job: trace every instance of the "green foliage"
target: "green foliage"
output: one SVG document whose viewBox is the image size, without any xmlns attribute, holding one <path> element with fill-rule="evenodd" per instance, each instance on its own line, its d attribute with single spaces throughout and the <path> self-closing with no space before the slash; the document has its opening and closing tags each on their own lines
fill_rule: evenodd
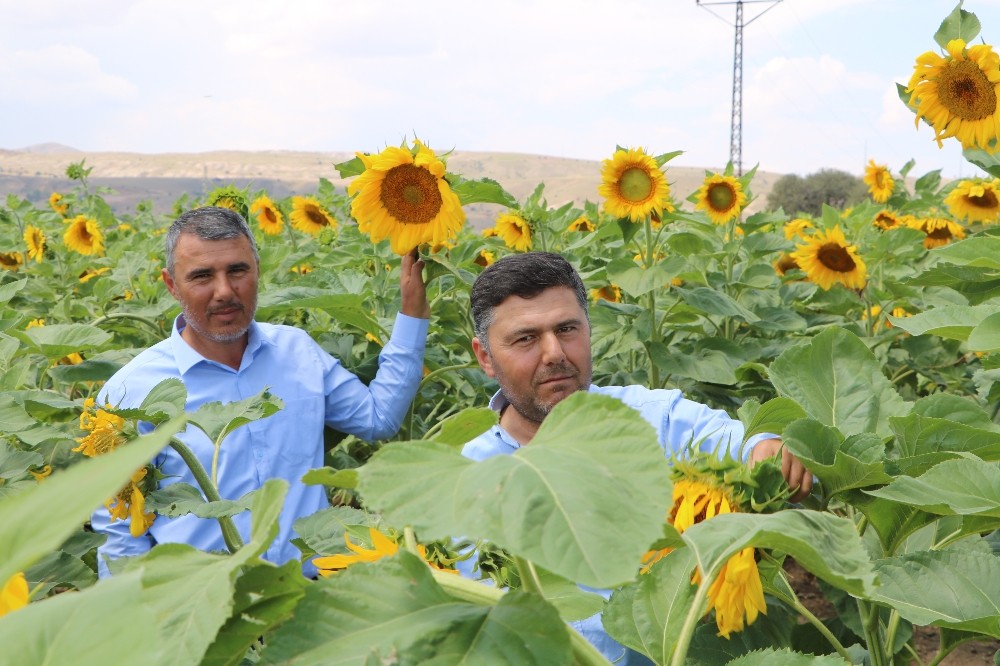
<svg viewBox="0 0 1000 666">
<path fill-rule="evenodd" d="M 767 204 L 770 210 L 782 209 L 792 214 L 820 215 L 824 205 L 840 209 L 850 207 L 864 200 L 867 196 L 867 187 L 861 179 L 846 172 L 833 169 L 824 169 L 804 177 L 793 174 L 783 176 L 777 180 L 768 195 Z"/>
</svg>

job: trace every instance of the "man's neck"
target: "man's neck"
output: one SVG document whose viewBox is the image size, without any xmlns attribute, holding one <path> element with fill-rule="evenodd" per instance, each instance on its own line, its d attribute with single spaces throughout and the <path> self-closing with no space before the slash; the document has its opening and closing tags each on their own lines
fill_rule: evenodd
<svg viewBox="0 0 1000 666">
<path fill-rule="evenodd" d="M 502 411 L 500 416 L 499 423 L 504 430 L 522 446 L 529 444 L 539 429 L 540 424 L 525 418 L 521 415 L 509 403 Z"/>
<path fill-rule="evenodd" d="M 223 342 L 208 340 L 195 334 L 190 326 L 186 326 L 181 332 L 181 336 L 189 346 L 205 358 L 230 367 L 236 370 L 240 368 L 243 356 L 248 344 L 249 333 L 246 333 L 237 340 Z"/>
</svg>

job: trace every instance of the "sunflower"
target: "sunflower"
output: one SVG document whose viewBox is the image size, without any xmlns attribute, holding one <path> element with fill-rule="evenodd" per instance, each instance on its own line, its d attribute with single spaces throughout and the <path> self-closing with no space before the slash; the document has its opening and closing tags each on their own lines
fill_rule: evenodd
<svg viewBox="0 0 1000 666">
<path fill-rule="evenodd" d="M 77 365 L 83 363 L 84 359 L 80 353 L 76 352 L 73 352 L 61 358 L 55 365 Z"/>
<path fill-rule="evenodd" d="M 909 102 L 916 114 L 916 125 L 922 117 L 933 127 L 939 148 L 944 138 L 954 137 L 966 148 L 979 147 L 993 154 L 997 148 L 995 142 L 1000 121 L 1000 106 L 997 99 L 1000 94 L 1000 58 L 988 44 L 979 44 L 966 49 L 966 42 L 960 38 L 948 42 L 946 47 L 947 55 L 943 57 L 931 50 L 918 57 L 906 91 L 911 94 Z"/>
<path fill-rule="evenodd" d="M 22 252 L 2 252 L 0 255 L 0 267 L 6 270 L 15 271 L 22 265 L 24 260 Z"/>
<path fill-rule="evenodd" d="M 872 306 L 868 311 L 862 313 L 862 321 L 866 321 L 870 318 L 876 320 L 884 308 L 877 304 Z M 912 314 L 907 312 L 903 307 L 895 307 L 890 313 L 891 316 L 899 318 L 912 316 Z M 886 318 L 884 321 L 878 320 L 874 325 L 872 330 L 877 331 L 881 329 L 883 325 L 887 328 L 892 328 L 894 324 Z"/>
<path fill-rule="evenodd" d="M 779 258 L 773 263 L 773 267 L 778 275 L 783 276 L 792 270 L 797 270 L 800 268 L 798 264 L 791 254 L 783 252 Z"/>
<path fill-rule="evenodd" d="M 53 211 L 63 217 L 67 212 L 69 207 L 68 204 L 62 202 L 64 196 L 54 191 L 49 198 L 49 204 Z"/>
<path fill-rule="evenodd" d="M 923 231 L 926 235 L 923 244 L 926 249 L 930 249 L 946 245 L 954 239 L 962 240 L 965 236 L 965 231 L 959 224 L 947 219 L 936 217 L 918 219 L 914 218 L 910 223 L 909 227 Z"/>
<path fill-rule="evenodd" d="M 352 551 L 354 555 L 342 554 L 315 558 L 313 562 L 322 576 L 327 577 L 352 565 L 363 562 L 367 563 L 374 562 L 385 557 L 393 556 L 400 550 L 397 543 L 374 528 L 369 527 L 369 534 L 372 545 L 371 550 L 353 543 L 345 531 L 344 539 L 348 549 Z M 445 569 L 434 562 L 429 561 L 426 548 L 418 543 L 417 550 L 419 555 L 430 566 L 436 569 L 455 573 L 454 569 Z"/>
<path fill-rule="evenodd" d="M 870 159 L 863 178 L 864 183 L 868 185 L 870 195 L 875 202 L 880 203 L 885 203 L 891 195 L 895 186 L 895 182 L 885 165 L 878 165 Z"/>
<path fill-rule="evenodd" d="M 530 224 L 519 215 L 514 213 L 506 213 L 500 215 L 497 219 L 495 227 L 497 236 L 502 239 L 507 246 L 516 251 L 529 251 L 532 245 Z"/>
<path fill-rule="evenodd" d="M 388 147 L 376 156 L 358 154 L 366 170 L 347 186 L 348 194 L 352 196 L 351 212 L 362 231 L 369 234 L 375 243 L 388 238 L 394 253 L 404 255 L 423 243 L 435 244 L 453 239 L 465 223 L 466 217 L 458 197 L 452 190 L 445 176 L 445 164 L 427 147 L 416 139 L 413 151 L 407 147 Z"/>
<path fill-rule="evenodd" d="M 214 189 L 208 196 L 206 205 L 226 208 L 237 213 L 244 218 L 248 217 L 247 195 L 245 191 L 232 185 L 228 185 Z"/>
<path fill-rule="evenodd" d="M 83 255 L 100 255 L 104 252 L 103 235 L 96 220 L 80 215 L 68 221 L 69 225 L 63 237 L 65 244 L 71 249 Z"/>
<path fill-rule="evenodd" d="M 29 600 L 29 589 L 25 576 L 23 572 L 18 572 L 9 578 L 0 589 L 0 617 L 19 609 L 27 605 Z"/>
<path fill-rule="evenodd" d="M 890 230 L 904 226 L 903 220 L 891 211 L 887 209 L 877 213 L 873 221 L 873 225 L 883 230 Z"/>
<path fill-rule="evenodd" d="M 291 225 L 300 231 L 315 236 L 326 228 L 335 228 L 338 223 L 321 205 L 315 197 L 309 196 L 292 196 Z"/>
<path fill-rule="evenodd" d="M 498 236 L 498 232 L 495 226 L 487 228 L 482 231 L 482 236 L 485 238 L 496 237 Z"/>
<path fill-rule="evenodd" d="M 593 232 L 595 228 L 594 224 L 585 216 L 580 216 L 567 227 L 567 232 L 575 232 L 579 231 L 586 232 Z"/>
<path fill-rule="evenodd" d="M 709 589 L 708 600 L 709 607 L 715 610 L 717 627 L 720 635 L 728 639 L 730 633 L 742 631 L 746 625 L 752 624 L 757 618 L 758 614 L 767 612 L 760 575 L 756 562 L 753 548 L 744 548 L 728 560 Z"/>
<path fill-rule="evenodd" d="M 27 246 L 27 256 L 28 260 L 34 259 L 38 264 L 42 261 L 44 254 L 46 238 L 43 232 L 38 228 L 30 224 L 25 227 L 23 238 Z"/>
<path fill-rule="evenodd" d="M 109 272 L 112 268 L 106 266 L 94 269 L 85 269 L 79 276 L 79 283 L 85 283 L 94 278 Z"/>
<path fill-rule="evenodd" d="M 304 264 L 295 265 L 290 268 L 290 272 L 299 275 L 305 275 L 313 271 L 313 267 L 307 263 L 302 263 Z"/>
<path fill-rule="evenodd" d="M 475 264 L 483 267 L 487 267 L 493 264 L 496 259 L 494 253 L 482 249 L 474 261 Z"/>
<path fill-rule="evenodd" d="M 46 478 L 50 476 L 53 470 L 51 465 L 44 465 L 37 471 L 33 470 L 29 470 L 30 472 L 37 482 L 40 482 Z"/>
<path fill-rule="evenodd" d="M 46 324 L 44 318 L 37 318 L 32 320 L 26 325 L 25 330 L 27 330 L 36 327 L 42 327 Z"/>
<path fill-rule="evenodd" d="M 743 189 L 742 183 L 736 178 L 728 175 L 712 174 L 705 178 L 702 186 L 695 195 L 695 209 L 704 210 L 714 224 L 723 225 L 738 217 L 747 202 L 747 197 Z"/>
<path fill-rule="evenodd" d="M 831 230 L 819 232 L 808 239 L 790 255 L 806 274 L 809 280 L 817 284 L 824 290 L 830 289 L 836 282 L 849 288 L 860 289 L 864 287 L 866 282 L 866 266 L 858 254 L 856 246 L 848 244 L 838 225 Z"/>
<path fill-rule="evenodd" d="M 784 237 L 788 240 L 792 240 L 797 237 L 802 238 L 806 238 L 809 232 L 806 230 L 814 229 L 814 225 L 811 220 L 803 218 L 795 218 L 786 223 L 783 228 Z"/>
<path fill-rule="evenodd" d="M 602 182 L 598 188 L 598 193 L 606 199 L 604 207 L 608 213 L 619 218 L 628 218 L 633 222 L 638 222 L 653 214 L 661 216 L 664 208 L 669 205 L 669 188 L 664 175 L 654 159 L 640 149 L 617 150 L 612 157 L 602 162 Z"/>
<path fill-rule="evenodd" d="M 618 303 L 621 302 L 621 291 L 619 287 L 613 284 L 609 284 L 603 287 L 590 290 L 590 295 L 594 302 L 601 300 Z"/>
<path fill-rule="evenodd" d="M 130 519 L 130 532 L 132 536 L 138 538 L 147 532 L 155 520 L 157 514 L 145 512 L 145 497 L 142 486 L 148 485 L 144 482 L 147 476 L 147 468 L 143 467 L 134 472 L 129 482 L 113 497 L 108 500 L 105 505 L 109 512 L 111 521 Z"/>
<path fill-rule="evenodd" d="M 965 218 L 974 222 L 992 223 L 997 221 L 1000 216 L 1000 178 L 995 178 L 991 181 L 979 180 L 964 180 L 948 194 L 944 201 L 952 215 L 958 218 Z"/>
<path fill-rule="evenodd" d="M 277 235 L 281 233 L 284 226 L 284 219 L 279 209 L 274 203 L 266 194 L 261 194 L 253 203 L 250 208 L 250 213 L 255 216 L 262 231 L 267 235 Z"/>
<path fill-rule="evenodd" d="M 124 431 L 125 420 L 121 417 L 108 410 L 113 409 L 110 404 L 105 405 L 108 409 L 96 408 L 94 398 L 87 398 L 79 420 L 80 428 L 89 433 L 85 436 L 76 440 L 79 444 L 73 451 L 80 452 L 85 456 L 92 457 L 111 452 L 127 442 L 128 438 Z"/>
</svg>

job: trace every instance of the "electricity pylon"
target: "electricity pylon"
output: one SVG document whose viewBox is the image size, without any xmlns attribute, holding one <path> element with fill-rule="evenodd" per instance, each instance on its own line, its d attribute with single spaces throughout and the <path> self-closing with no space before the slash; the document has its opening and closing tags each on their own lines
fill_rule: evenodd
<svg viewBox="0 0 1000 666">
<path fill-rule="evenodd" d="M 729 160 L 733 165 L 737 175 L 742 176 L 742 85 L 743 63 L 743 27 L 752 22 L 771 9 L 783 0 L 724 0 L 704 2 L 700 0 L 696 0 L 697 5 L 704 7 L 711 5 L 736 4 L 736 9 L 732 89 L 731 127 L 730 144 L 730 156 Z M 756 4 L 766 2 L 772 4 L 748 21 L 744 21 L 743 4 Z M 719 16 L 710 10 L 707 10 L 714 15 Z"/>
</svg>

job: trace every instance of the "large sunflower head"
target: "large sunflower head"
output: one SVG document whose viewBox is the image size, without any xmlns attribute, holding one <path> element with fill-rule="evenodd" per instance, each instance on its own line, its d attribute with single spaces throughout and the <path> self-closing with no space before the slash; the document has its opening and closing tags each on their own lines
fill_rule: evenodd
<svg viewBox="0 0 1000 666">
<path fill-rule="evenodd" d="M 64 243 L 72 250 L 83 255 L 101 255 L 104 250 L 104 239 L 103 234 L 96 220 L 83 215 L 79 215 L 68 221 L 69 225 L 63 236 Z"/>
<path fill-rule="evenodd" d="M 981 180 L 962 180 L 946 197 L 944 202 L 953 216 L 959 218 L 965 218 L 973 222 L 994 223 L 1000 218 L 1000 178 L 995 178 L 991 181 Z"/>
<path fill-rule="evenodd" d="M 301 231 L 314 236 L 320 234 L 325 228 L 336 228 L 337 222 L 315 197 L 309 196 L 292 196 L 291 226 Z"/>
<path fill-rule="evenodd" d="M 722 225 L 738 217 L 747 203 L 747 197 L 740 180 L 735 177 L 716 173 L 706 177 L 701 187 L 695 195 L 695 209 L 704 210 L 713 224 Z"/>
<path fill-rule="evenodd" d="M 29 260 L 34 259 L 38 264 L 42 261 L 44 254 L 46 238 L 42 230 L 30 224 L 25 227 L 23 238 L 27 247 L 27 256 Z"/>
<path fill-rule="evenodd" d="M 838 283 L 853 289 L 862 289 L 866 282 L 866 266 L 857 252 L 856 246 L 848 244 L 840 228 L 837 226 L 830 230 L 817 232 L 802 244 L 797 246 L 797 250 L 790 255 L 805 273 L 808 279 L 826 290 Z"/>
<path fill-rule="evenodd" d="M 374 243 L 389 238 L 393 252 L 399 255 L 406 255 L 421 244 L 437 244 L 453 240 L 464 224 L 466 217 L 458 197 L 452 190 L 446 178 L 445 165 L 432 150 L 416 140 L 413 147 L 389 147 L 374 156 L 357 153 L 366 169 L 348 185 L 348 194 L 352 196 L 351 212 L 361 230 L 369 235 Z"/>
<path fill-rule="evenodd" d="M 956 39 L 948 42 L 946 47 L 947 55 L 942 56 L 934 52 L 927 52 L 918 57 L 906 92 L 911 94 L 909 104 L 915 109 L 917 125 L 922 117 L 934 128 L 936 142 L 941 146 L 943 138 L 954 137 L 959 140 L 964 148 L 979 147 L 993 154 L 997 148 L 997 133 L 1000 126 L 1000 58 L 987 43 L 966 48 L 965 40 Z"/>
<path fill-rule="evenodd" d="M 250 214 L 256 218 L 261 230 L 267 235 L 277 235 L 282 232 L 284 225 L 284 220 L 281 212 L 271 199 L 265 194 L 261 194 L 253 203 L 250 208 Z"/>
<path fill-rule="evenodd" d="M 965 237 L 965 231 L 962 226 L 948 219 L 937 217 L 929 217 L 927 218 L 915 218 L 910 222 L 909 227 L 923 231 L 926 234 L 923 243 L 926 250 L 946 245 L 955 239 L 960 240 Z"/>
<path fill-rule="evenodd" d="M 891 195 L 895 186 L 895 182 L 886 165 L 877 165 L 873 160 L 869 160 L 863 180 L 868 186 L 870 195 L 875 202 L 880 203 L 886 202 Z"/>
<path fill-rule="evenodd" d="M 602 162 L 602 182 L 598 188 L 598 193 L 606 199 L 604 207 L 609 214 L 619 218 L 627 218 L 634 222 L 643 221 L 652 214 L 661 215 L 664 208 L 669 205 L 669 188 L 664 174 L 653 157 L 647 154 L 642 148 L 617 150 L 612 157 Z"/>
<path fill-rule="evenodd" d="M 510 249 L 521 252 L 530 251 L 532 244 L 530 224 L 526 220 L 516 213 L 505 213 L 498 216 L 495 226 L 496 234 Z"/>
</svg>

